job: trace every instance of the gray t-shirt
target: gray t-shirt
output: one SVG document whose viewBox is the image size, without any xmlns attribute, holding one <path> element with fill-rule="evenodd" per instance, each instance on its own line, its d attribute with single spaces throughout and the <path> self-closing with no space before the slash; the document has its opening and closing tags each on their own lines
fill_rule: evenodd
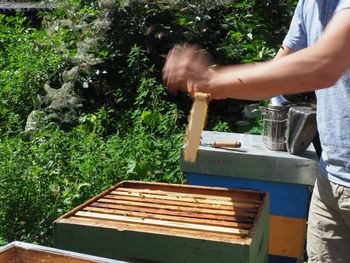
<svg viewBox="0 0 350 263">
<path fill-rule="evenodd" d="M 321 144 L 323 150 L 319 166 L 321 173 L 333 182 L 350 187 L 350 67 L 337 82 L 334 86 L 316 91 L 317 101 L 317 123 L 320 136 Z M 283 42 L 284 45 L 294 50 L 299 50 L 312 45 L 320 38 L 326 26 L 335 13 L 346 8 L 350 8 L 350 0 L 300 0 L 294 14 L 289 31 Z"/>
</svg>

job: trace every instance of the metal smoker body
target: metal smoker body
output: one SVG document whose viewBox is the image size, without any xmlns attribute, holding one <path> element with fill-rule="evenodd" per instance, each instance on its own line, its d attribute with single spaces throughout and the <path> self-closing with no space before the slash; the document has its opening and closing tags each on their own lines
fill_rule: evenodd
<svg viewBox="0 0 350 263">
<path fill-rule="evenodd" d="M 288 116 L 288 112 L 292 104 L 281 95 L 270 99 L 268 106 L 264 114 L 264 142 L 268 149 L 279 151 L 286 151 L 286 135 Z"/>
</svg>

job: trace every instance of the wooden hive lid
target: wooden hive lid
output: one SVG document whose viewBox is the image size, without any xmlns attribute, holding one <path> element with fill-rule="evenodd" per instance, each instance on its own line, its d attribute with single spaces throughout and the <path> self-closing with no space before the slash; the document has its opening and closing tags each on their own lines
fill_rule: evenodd
<svg viewBox="0 0 350 263">
<path fill-rule="evenodd" d="M 54 223 L 61 223 L 76 224 L 117 229 L 177 236 L 224 242 L 250 244 L 256 228 L 267 200 L 267 193 L 247 190 L 234 190 L 226 188 L 206 187 L 132 181 L 124 181 L 107 190 L 59 218 Z"/>
</svg>

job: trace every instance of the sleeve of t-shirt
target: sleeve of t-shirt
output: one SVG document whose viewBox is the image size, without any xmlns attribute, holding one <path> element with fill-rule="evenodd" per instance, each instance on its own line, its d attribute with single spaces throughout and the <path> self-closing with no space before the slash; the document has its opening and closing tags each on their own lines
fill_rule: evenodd
<svg viewBox="0 0 350 263">
<path fill-rule="evenodd" d="M 307 36 L 305 30 L 303 19 L 303 0 L 300 0 L 295 10 L 291 23 L 290 27 L 286 36 L 283 42 L 283 45 L 286 46 L 291 49 L 295 50 L 299 50 L 304 48 L 307 47 Z"/>
<path fill-rule="evenodd" d="M 350 1 L 348 0 L 340 0 L 335 11 L 336 12 L 340 11 L 347 8 L 350 8 Z"/>
</svg>

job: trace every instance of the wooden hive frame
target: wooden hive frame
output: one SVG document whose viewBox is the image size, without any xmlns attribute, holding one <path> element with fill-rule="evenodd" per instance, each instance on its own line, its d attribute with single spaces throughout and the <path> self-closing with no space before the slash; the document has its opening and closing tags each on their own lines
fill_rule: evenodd
<svg viewBox="0 0 350 263">
<path fill-rule="evenodd" d="M 54 232 L 55 246 L 58 248 L 131 262 L 157 262 L 168 263 L 191 262 L 217 262 L 266 263 L 268 258 L 268 224 L 269 204 L 268 193 L 248 190 L 236 190 L 224 188 L 131 181 L 123 181 L 105 191 L 59 218 L 54 223 Z"/>
<path fill-rule="evenodd" d="M 249 235 L 262 202 L 260 195 L 252 192 L 247 192 L 224 190 L 209 191 L 203 187 L 196 187 L 196 194 L 188 190 L 195 188 L 181 185 L 177 187 L 178 192 L 174 192 L 171 184 L 136 182 L 138 181 L 124 181 L 58 219 L 56 222 L 89 222 L 93 220 L 104 223 L 108 220 L 107 226 L 113 224 L 121 229 L 133 229 L 143 231 L 154 231 L 158 233 L 180 235 L 193 237 L 224 240 L 228 241 L 237 240 L 245 241 L 249 239 Z"/>
<path fill-rule="evenodd" d="M 194 96 L 194 100 L 190 114 L 188 118 L 188 123 L 186 131 L 185 147 L 184 152 L 184 160 L 188 162 L 195 162 L 197 157 L 198 149 L 200 144 L 201 136 L 203 130 L 206 122 L 208 105 L 209 95 L 206 93 L 196 92 Z"/>
</svg>

